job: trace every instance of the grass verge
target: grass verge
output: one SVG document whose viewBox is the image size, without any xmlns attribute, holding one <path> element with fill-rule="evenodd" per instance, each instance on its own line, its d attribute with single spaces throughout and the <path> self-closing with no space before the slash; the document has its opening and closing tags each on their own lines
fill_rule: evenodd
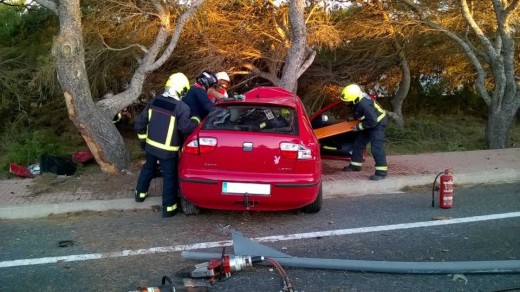
<svg viewBox="0 0 520 292">
<path fill-rule="evenodd" d="M 386 130 L 386 139 L 385 146 L 387 155 L 418 154 L 419 153 L 442 152 L 482 150 L 487 149 L 485 138 L 485 120 L 473 117 L 443 116 L 426 115 L 424 116 L 408 118 L 404 128 L 400 129 L 390 123 Z M 520 123 L 516 122 L 510 133 L 508 147 L 520 147 Z"/>
</svg>

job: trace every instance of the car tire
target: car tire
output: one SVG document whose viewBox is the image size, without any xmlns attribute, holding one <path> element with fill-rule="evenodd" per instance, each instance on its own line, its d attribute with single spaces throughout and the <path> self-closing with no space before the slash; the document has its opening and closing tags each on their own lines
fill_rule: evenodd
<svg viewBox="0 0 520 292">
<path fill-rule="evenodd" d="M 201 210 L 200 208 L 194 205 L 186 199 L 185 198 L 185 197 L 181 195 L 180 197 L 181 205 L 182 210 L 185 215 L 196 215 L 200 214 Z"/>
<path fill-rule="evenodd" d="M 318 195 L 314 202 L 302 208 L 302 212 L 307 213 L 316 213 L 320 211 L 322 206 L 323 197 L 322 192 L 322 186 L 320 183 L 320 187 Z"/>
</svg>

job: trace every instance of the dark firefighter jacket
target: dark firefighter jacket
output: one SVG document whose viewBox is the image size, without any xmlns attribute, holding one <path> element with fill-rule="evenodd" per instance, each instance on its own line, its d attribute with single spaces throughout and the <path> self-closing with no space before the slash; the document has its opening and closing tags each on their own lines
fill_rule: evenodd
<svg viewBox="0 0 520 292">
<path fill-rule="evenodd" d="M 382 125 L 386 125 L 387 121 L 386 112 L 376 101 L 372 99 L 368 96 L 364 96 L 358 103 L 354 105 L 354 116 L 360 120 L 359 124 L 356 126 L 356 130 L 359 131 L 369 129 L 375 127 L 379 123 Z"/>
<path fill-rule="evenodd" d="M 134 123 L 134 127 L 141 141 L 146 141 L 146 152 L 162 159 L 167 159 L 176 157 L 181 145 L 184 136 L 189 134 L 197 127 L 198 123 L 197 119 L 190 119 L 190 109 L 185 103 L 176 99 L 157 94 L 151 101 L 147 103 L 143 111 L 139 114 Z"/>
<path fill-rule="evenodd" d="M 187 104 L 191 111 L 191 116 L 196 116 L 203 120 L 213 108 L 214 105 L 212 101 L 210 100 L 206 91 L 201 85 L 196 83 L 192 85 L 183 99 L 183 101 Z"/>
</svg>

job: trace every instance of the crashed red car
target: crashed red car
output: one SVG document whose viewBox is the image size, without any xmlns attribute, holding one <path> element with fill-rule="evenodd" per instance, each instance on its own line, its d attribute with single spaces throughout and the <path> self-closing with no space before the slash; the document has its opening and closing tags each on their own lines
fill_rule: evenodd
<svg viewBox="0 0 520 292">
<path fill-rule="evenodd" d="M 188 136 L 183 146 L 179 167 L 179 180 L 182 211 L 187 214 L 198 214 L 202 209 L 269 211 L 276 211 L 300 209 L 304 212 L 315 213 L 320 211 L 322 204 L 322 169 L 319 144 L 300 98 L 290 92 L 278 87 L 258 87 L 244 94 L 242 98 L 232 98 L 217 102 L 214 109 L 192 134 Z"/>
</svg>

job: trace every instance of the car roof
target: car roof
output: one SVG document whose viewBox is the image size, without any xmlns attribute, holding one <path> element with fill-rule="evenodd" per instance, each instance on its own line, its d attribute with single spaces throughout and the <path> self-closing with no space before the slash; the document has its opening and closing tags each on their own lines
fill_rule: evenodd
<svg viewBox="0 0 520 292">
<path fill-rule="evenodd" d="M 260 86 L 253 89 L 243 94 L 246 97 L 242 100 L 225 101 L 224 103 L 232 102 L 230 103 L 237 104 L 245 103 L 248 104 L 270 104 L 282 106 L 286 106 L 296 108 L 299 102 L 301 102 L 298 97 L 291 92 L 279 87 Z"/>
</svg>

